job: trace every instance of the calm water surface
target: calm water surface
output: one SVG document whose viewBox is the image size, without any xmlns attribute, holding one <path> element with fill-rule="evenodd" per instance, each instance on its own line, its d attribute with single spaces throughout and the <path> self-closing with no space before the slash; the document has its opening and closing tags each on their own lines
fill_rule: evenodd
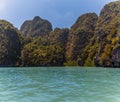
<svg viewBox="0 0 120 102">
<path fill-rule="evenodd" d="M 55 68 L 57 67 L 51 68 L 47 68 L 43 67 L 45 68 L 1 68 L 0 71 L 0 102 L 120 102 L 120 69 L 113 69 L 93 68 L 67 67 Z"/>
</svg>

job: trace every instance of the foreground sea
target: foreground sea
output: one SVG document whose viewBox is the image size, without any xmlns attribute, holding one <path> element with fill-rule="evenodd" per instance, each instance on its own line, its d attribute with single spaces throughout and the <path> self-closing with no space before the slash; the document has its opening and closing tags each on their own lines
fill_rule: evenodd
<svg viewBox="0 0 120 102">
<path fill-rule="evenodd" d="M 90 68 L 84 67 L 86 68 L 78 67 L 42 67 L 38 68 L 0 68 L 0 102 L 120 102 L 120 69 L 114 68 L 116 69 L 108 68 Z"/>
</svg>

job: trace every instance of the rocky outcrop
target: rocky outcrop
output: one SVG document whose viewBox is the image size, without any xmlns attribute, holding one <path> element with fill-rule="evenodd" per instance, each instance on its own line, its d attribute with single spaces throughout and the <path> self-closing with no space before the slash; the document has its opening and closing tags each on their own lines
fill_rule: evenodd
<svg viewBox="0 0 120 102">
<path fill-rule="evenodd" d="M 20 36 L 22 36 L 18 33 L 21 33 L 16 29 L 13 27 L 13 25 L 6 21 L 2 20 L 0 20 L 0 66 L 16 66 L 20 59 L 21 45 Z"/>
<path fill-rule="evenodd" d="M 90 42 L 84 50 L 82 54 L 83 54 L 83 56 L 82 61 L 84 58 L 85 62 L 84 65 L 85 65 L 89 66 L 91 62 L 92 63 L 93 63 L 97 66 L 114 67 L 120 67 L 120 58 L 119 54 L 120 38 L 120 1 L 116 1 L 118 2 L 112 2 L 104 6 L 104 7 L 101 12 L 99 17 L 97 23 L 95 30 L 94 36 L 91 40 Z"/>
<path fill-rule="evenodd" d="M 50 22 L 41 18 L 37 16 L 36 17 L 35 16 L 33 20 L 31 20 L 25 21 L 22 25 L 20 29 L 23 35 L 26 36 L 35 37 L 38 36 L 36 37 L 41 36 L 45 36 L 49 34 L 52 30 L 52 26 Z"/>
<path fill-rule="evenodd" d="M 66 50 L 66 57 L 67 61 L 72 60 L 73 60 L 77 61 L 78 59 L 78 57 L 82 52 L 85 47 L 89 42 L 89 40 L 93 37 L 96 21 L 97 23 L 98 16 L 94 13 L 89 13 L 85 14 L 79 17 L 75 23 L 71 28 L 69 32 L 69 34 Z"/>
<path fill-rule="evenodd" d="M 25 45 L 22 51 L 22 57 L 21 55 L 22 61 L 22 66 L 63 66 L 65 59 L 65 49 L 68 35 L 69 31 L 67 28 L 65 29 L 56 28 L 53 32 L 52 30 L 48 36 L 47 36 L 35 38 L 33 41 Z"/>
<path fill-rule="evenodd" d="M 61 29 L 59 28 L 55 28 L 54 31 L 52 31 L 49 35 L 51 45 L 52 44 L 59 45 L 63 47 L 64 49 L 66 47 L 67 39 L 68 39 L 69 29 L 65 28 Z"/>
</svg>

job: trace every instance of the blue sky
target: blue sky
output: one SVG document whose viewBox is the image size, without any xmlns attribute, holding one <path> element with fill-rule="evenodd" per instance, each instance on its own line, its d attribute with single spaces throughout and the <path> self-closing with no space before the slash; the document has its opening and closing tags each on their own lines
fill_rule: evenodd
<svg viewBox="0 0 120 102">
<path fill-rule="evenodd" d="M 53 28 L 58 27 L 62 28 L 67 27 L 71 27 L 79 16 L 85 13 L 92 12 L 96 12 L 98 15 L 100 12 L 100 11 L 106 3 L 108 3 L 112 1 L 117 1 L 115 0 L 0 0 L 0 19 L 3 19 L 7 20 L 12 23 L 15 27 L 20 28 L 21 24 L 26 20 L 33 19 L 34 16 L 40 16 L 40 17 L 48 20 L 52 23 L 53 27 Z"/>
</svg>

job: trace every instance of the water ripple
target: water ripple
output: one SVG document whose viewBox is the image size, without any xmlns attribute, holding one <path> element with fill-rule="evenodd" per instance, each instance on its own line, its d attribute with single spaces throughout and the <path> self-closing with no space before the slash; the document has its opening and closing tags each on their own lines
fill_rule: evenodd
<svg viewBox="0 0 120 102">
<path fill-rule="evenodd" d="M 42 67 L 44 68 L 16 68 L 18 69 L 12 68 L 1 68 L 0 71 L 0 102 L 120 102 L 120 69 L 113 69 L 93 68 L 54 68 L 46 68 Z"/>
</svg>

